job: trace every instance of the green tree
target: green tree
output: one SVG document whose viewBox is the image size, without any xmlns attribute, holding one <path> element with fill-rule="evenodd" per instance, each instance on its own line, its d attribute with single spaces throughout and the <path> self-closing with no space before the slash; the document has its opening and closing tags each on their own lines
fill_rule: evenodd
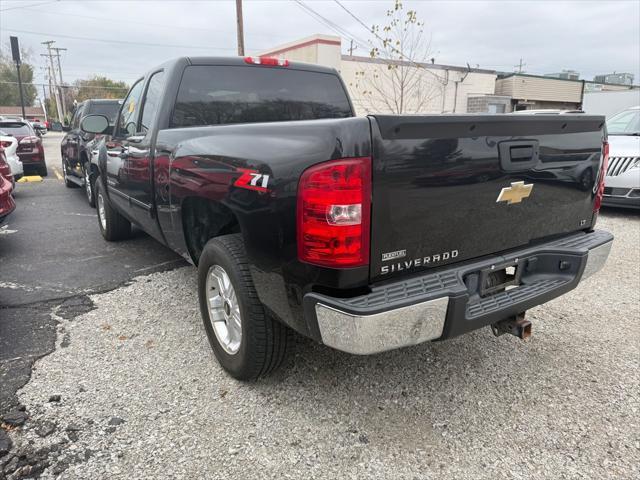
<svg viewBox="0 0 640 480">
<path fill-rule="evenodd" d="M 89 99 L 106 99 L 110 98 L 115 99 L 119 99 L 124 98 L 129 88 L 129 87 L 124 81 L 116 81 L 103 76 L 95 75 L 89 79 L 77 80 L 75 83 L 75 93 L 74 98 L 79 102 Z"/>
<path fill-rule="evenodd" d="M 16 66 L 11 57 L 0 53 L 0 105 L 9 106 L 15 106 L 20 105 L 20 99 Z M 22 62 L 20 70 L 23 87 L 24 102 L 25 106 L 33 106 L 36 96 L 36 87 L 32 85 L 33 79 L 34 68 L 29 62 L 29 52 L 21 51 Z"/>
</svg>

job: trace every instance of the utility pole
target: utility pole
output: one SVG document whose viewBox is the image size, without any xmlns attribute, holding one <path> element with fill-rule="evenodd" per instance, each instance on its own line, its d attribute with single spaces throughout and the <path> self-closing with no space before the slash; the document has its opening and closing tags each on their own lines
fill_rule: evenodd
<svg viewBox="0 0 640 480">
<path fill-rule="evenodd" d="M 522 73 L 523 71 L 523 67 L 526 66 L 526 63 L 523 63 L 523 59 L 521 57 L 519 63 L 519 64 L 513 67 L 518 69 L 518 73 Z"/>
<path fill-rule="evenodd" d="M 52 49 L 51 46 L 55 41 L 40 42 L 47 46 L 48 51 L 48 55 L 41 54 L 44 56 L 48 56 L 50 65 L 50 71 L 49 82 L 53 81 L 54 90 L 56 102 L 56 106 L 58 118 L 62 123 L 63 117 L 61 103 L 57 82 L 55 74 L 55 67 L 53 61 Z"/>
<path fill-rule="evenodd" d="M 66 48 L 51 48 L 56 51 L 58 67 L 58 71 L 60 79 L 60 91 L 62 102 L 62 107 L 63 117 L 66 117 L 67 114 L 66 109 L 66 104 L 65 91 L 63 86 L 64 84 L 62 74 L 60 59 L 60 51 L 66 51 Z"/>
<path fill-rule="evenodd" d="M 237 27 L 237 34 L 238 56 L 245 56 L 244 41 L 243 21 L 242 6 L 242 0 L 236 0 Z"/>
<path fill-rule="evenodd" d="M 22 84 L 20 68 L 21 64 L 20 51 L 19 47 L 18 38 L 14 36 L 11 36 L 10 39 L 13 60 L 14 60 L 16 64 L 19 93 L 22 117 L 26 118 L 24 103 L 24 98 Z"/>
<path fill-rule="evenodd" d="M 353 43 L 353 39 L 351 39 L 350 42 L 349 52 L 349 56 L 353 56 L 353 48 L 354 50 Z"/>
</svg>

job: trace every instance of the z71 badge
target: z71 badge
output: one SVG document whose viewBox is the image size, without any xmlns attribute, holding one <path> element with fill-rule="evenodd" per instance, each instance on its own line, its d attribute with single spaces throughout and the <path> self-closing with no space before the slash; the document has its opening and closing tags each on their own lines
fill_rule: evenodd
<svg viewBox="0 0 640 480">
<path fill-rule="evenodd" d="M 255 170 L 237 168 L 238 171 L 242 172 L 242 175 L 235 181 L 234 186 L 251 190 L 262 192 L 268 192 L 269 174 L 262 174 Z"/>
</svg>

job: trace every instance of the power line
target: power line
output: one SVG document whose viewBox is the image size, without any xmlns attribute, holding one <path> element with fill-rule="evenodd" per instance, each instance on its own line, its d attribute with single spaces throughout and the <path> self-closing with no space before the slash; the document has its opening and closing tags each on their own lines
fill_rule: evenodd
<svg viewBox="0 0 640 480">
<path fill-rule="evenodd" d="M 292 0 L 308 14 L 318 21 L 331 29 L 342 36 L 348 39 L 353 41 L 364 48 L 369 48 L 369 46 L 359 38 L 352 34 L 347 30 L 333 22 L 316 11 L 304 3 L 300 0 Z"/>
<path fill-rule="evenodd" d="M 37 32 L 13 29 L 5 29 L 5 31 L 9 32 L 38 35 L 44 35 L 54 37 L 73 39 L 107 43 L 129 45 L 158 47 L 166 48 L 167 47 L 188 49 L 190 48 L 212 50 L 236 51 L 232 48 L 212 47 L 205 46 L 183 45 L 165 44 L 147 43 L 136 41 L 124 41 L 116 40 L 74 36 L 59 34 L 52 34 L 44 32 Z"/>
<path fill-rule="evenodd" d="M 44 11 L 39 9 L 36 11 L 40 14 L 61 16 L 66 17 L 73 17 L 97 20 L 104 22 L 112 22 L 134 24 L 139 28 L 144 27 L 158 27 L 176 29 L 194 31 L 199 31 L 211 33 L 211 28 L 194 27 L 178 25 L 162 24 L 146 22 L 142 23 L 139 21 L 117 18 L 85 15 L 73 13 Z M 274 38 L 272 34 L 251 33 L 250 35 L 255 37 Z M 231 31 L 223 31 L 216 29 L 216 32 L 231 34 Z M 281 38 L 286 38 L 283 36 L 278 36 Z"/>
<path fill-rule="evenodd" d="M 442 83 L 442 80 L 439 76 L 432 72 L 423 65 L 406 56 L 402 51 L 395 47 L 391 46 L 392 51 L 398 54 L 401 59 L 408 62 L 412 64 L 417 68 L 422 69 L 427 72 L 433 76 Z M 333 1 L 338 5 L 347 13 L 366 29 L 376 37 L 380 41 L 386 43 L 385 40 L 376 33 L 375 30 L 369 27 L 358 17 L 353 13 L 338 0 Z"/>
<path fill-rule="evenodd" d="M 37 4 L 23 5 L 1 9 L 0 12 L 3 12 L 11 10 L 34 7 L 43 5 L 57 2 L 58 0 L 48 0 L 50 1 L 42 2 Z"/>
</svg>

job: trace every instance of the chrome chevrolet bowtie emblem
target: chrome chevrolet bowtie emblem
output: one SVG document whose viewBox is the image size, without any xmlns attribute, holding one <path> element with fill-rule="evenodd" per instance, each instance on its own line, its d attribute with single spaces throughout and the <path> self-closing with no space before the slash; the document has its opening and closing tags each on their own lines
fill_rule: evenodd
<svg viewBox="0 0 640 480">
<path fill-rule="evenodd" d="M 529 184 L 525 185 L 524 181 L 517 182 L 512 182 L 510 187 L 506 187 L 502 189 L 496 201 L 499 202 L 506 201 L 508 205 L 516 203 L 520 203 L 523 199 L 529 197 L 533 188 L 533 184 Z"/>
</svg>

